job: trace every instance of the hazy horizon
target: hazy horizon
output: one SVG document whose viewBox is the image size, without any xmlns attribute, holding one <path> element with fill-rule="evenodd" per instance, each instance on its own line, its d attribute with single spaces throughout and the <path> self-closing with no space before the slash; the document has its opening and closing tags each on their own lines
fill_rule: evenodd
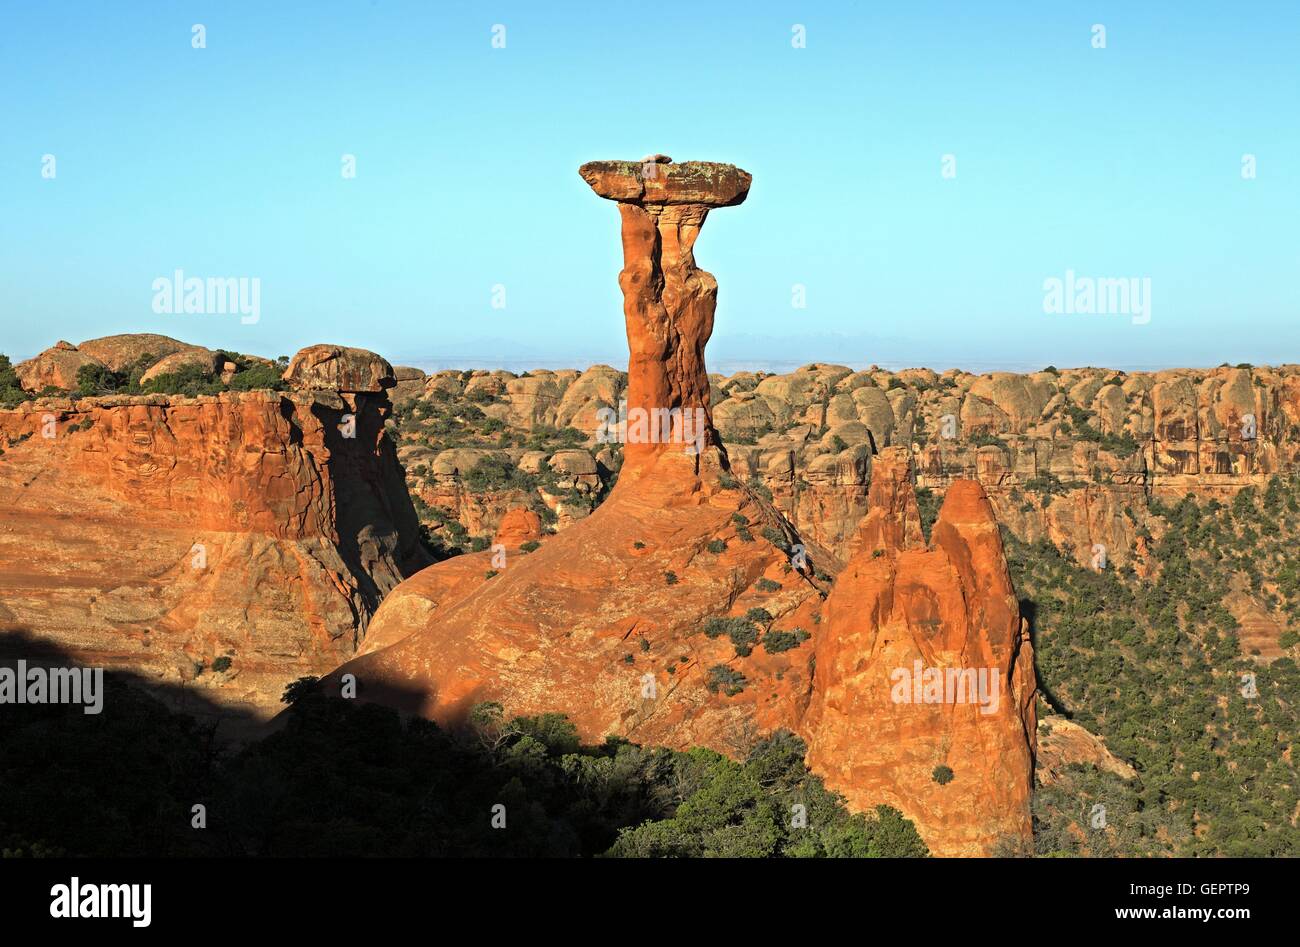
<svg viewBox="0 0 1300 947">
<path fill-rule="evenodd" d="M 1300 99 L 1300 6 L 1276 1 L 1239 9 L 1194 2 L 1169 11 L 1101 1 L 1050 5 L 917 3 L 900 10 L 853 4 L 707 6 L 664 0 L 654 11 L 671 32 L 645 30 L 641 6 L 499 4 L 489 11 L 415 3 L 227 4 L 197 12 L 162 3 L 107 5 L 63 1 L 8 10 L 0 50 L 6 148 L 1 151 L 0 350 L 20 359 L 54 343 L 126 332 L 154 331 L 213 347 L 278 354 L 324 340 L 392 353 L 394 358 L 607 359 L 623 350 L 618 214 L 577 176 L 583 161 L 651 154 L 735 163 L 754 175 L 748 200 L 710 214 L 695 255 L 720 284 L 712 359 L 838 360 L 943 365 L 1200 365 L 1300 362 L 1300 243 L 1300 123 L 1285 120 Z M 155 312 L 153 283 L 180 270 L 189 278 L 259 280 L 258 318 Z M 1049 303 L 1051 281 L 1131 284 L 1118 313 Z"/>
</svg>

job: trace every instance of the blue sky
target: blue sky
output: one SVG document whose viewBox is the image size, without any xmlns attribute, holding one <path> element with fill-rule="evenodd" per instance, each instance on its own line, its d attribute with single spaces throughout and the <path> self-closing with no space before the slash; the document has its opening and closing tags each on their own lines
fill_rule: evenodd
<svg viewBox="0 0 1300 947">
<path fill-rule="evenodd" d="M 0 17 L 0 350 L 21 358 L 62 339 L 140 330 L 270 356 L 324 340 L 372 348 L 401 363 L 625 361 L 617 213 L 576 175 L 581 162 L 665 152 L 677 160 L 732 161 L 755 176 L 748 202 L 712 213 L 695 251 L 721 285 L 711 365 L 787 360 L 973 367 L 1104 364 L 1119 368 L 1300 360 L 1300 3 L 1049 2 L 953 3 L 712 2 L 594 3 L 282 2 L 60 2 L 4 4 Z M 244 326 L 237 316 L 154 314 L 152 282 L 181 268 L 187 275 L 260 278 L 261 320 Z M 1151 279 L 1151 321 L 1138 326 L 1125 315 L 1044 313 L 1044 281 L 1070 271 L 1085 277 Z M 192 24 L 206 26 L 206 49 L 192 48 Z M 342 155 L 356 155 L 356 178 L 341 176 Z M 806 309 L 791 306 L 793 284 L 806 286 Z M 793 24 L 806 27 L 806 49 L 791 46 Z M 1106 26 L 1106 48 L 1093 48 L 1093 24 Z M 1255 155 L 1257 177 L 1242 178 L 1244 154 Z M 505 25 L 505 49 L 492 48 L 493 25 Z M 43 155 L 55 155 L 56 177 L 42 178 Z M 494 285 L 505 286 L 506 308 L 492 308 Z M 943 155 L 955 155 L 956 177 L 942 176 Z"/>
</svg>

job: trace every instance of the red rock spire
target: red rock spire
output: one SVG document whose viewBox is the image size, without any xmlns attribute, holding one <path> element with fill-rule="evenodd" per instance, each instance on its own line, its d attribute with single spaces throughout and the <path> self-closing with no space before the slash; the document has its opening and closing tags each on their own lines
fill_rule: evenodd
<svg viewBox="0 0 1300 947">
<path fill-rule="evenodd" d="M 712 427 L 709 383 L 704 362 L 704 348 L 712 332 L 717 290 L 715 277 L 697 267 L 691 250 L 710 209 L 742 203 L 749 191 L 751 175 L 731 165 L 707 162 L 672 163 L 665 155 L 652 155 L 641 162 L 599 161 L 584 164 L 578 171 L 598 195 L 619 202 L 625 263 L 620 276 L 630 353 L 627 395 L 629 422 L 624 471 L 636 477 L 663 452 L 681 446 L 655 439 L 648 443 L 630 433 L 637 409 L 655 418 L 657 412 L 680 410 L 690 420 L 703 417 L 703 432 L 693 432 L 706 444 L 718 443 Z"/>
</svg>

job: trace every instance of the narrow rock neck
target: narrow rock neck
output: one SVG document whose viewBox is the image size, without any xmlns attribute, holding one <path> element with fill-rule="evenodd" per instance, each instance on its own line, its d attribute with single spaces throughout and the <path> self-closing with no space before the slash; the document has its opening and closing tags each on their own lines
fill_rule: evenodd
<svg viewBox="0 0 1300 947">
<path fill-rule="evenodd" d="M 625 467 L 646 467 L 666 451 L 685 452 L 718 443 L 711 418 L 710 389 L 703 353 L 712 331 L 718 284 L 711 274 L 697 268 L 691 250 L 709 210 L 704 204 L 646 205 L 619 203 L 625 263 L 620 277 L 630 355 L 627 394 L 629 425 L 624 451 Z M 650 419 L 651 438 L 642 438 L 635 429 L 638 408 Z M 665 439 L 661 430 L 666 423 L 672 426 L 671 436 Z"/>
</svg>

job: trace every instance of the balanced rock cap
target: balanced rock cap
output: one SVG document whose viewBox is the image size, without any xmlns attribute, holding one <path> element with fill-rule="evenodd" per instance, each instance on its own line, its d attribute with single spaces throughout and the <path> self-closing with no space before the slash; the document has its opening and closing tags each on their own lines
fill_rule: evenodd
<svg viewBox="0 0 1300 947">
<path fill-rule="evenodd" d="M 642 204 L 696 204 L 712 207 L 734 206 L 744 201 L 753 179 L 750 174 L 730 164 L 710 162 L 673 163 L 667 156 L 655 154 L 640 161 L 593 161 L 582 165 L 578 172 L 599 196 L 615 201 Z"/>
<path fill-rule="evenodd" d="M 396 382 L 391 364 L 375 353 L 362 349 L 333 345 L 321 344 L 307 347 L 296 353 L 282 377 L 295 390 L 334 390 L 346 393 L 376 393 L 395 386 Z"/>
</svg>

